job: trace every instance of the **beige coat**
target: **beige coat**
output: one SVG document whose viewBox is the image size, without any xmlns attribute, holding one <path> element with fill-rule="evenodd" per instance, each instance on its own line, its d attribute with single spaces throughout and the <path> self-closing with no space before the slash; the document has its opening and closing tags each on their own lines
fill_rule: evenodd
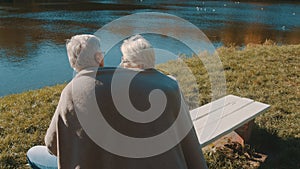
<svg viewBox="0 0 300 169">
<path fill-rule="evenodd" d="M 193 128 L 190 131 L 181 142 L 169 150 L 161 154 L 155 156 L 144 158 L 130 158 L 116 155 L 103 149 L 94 142 L 86 133 L 82 128 L 77 117 L 74 107 L 73 100 L 73 93 L 77 91 L 72 91 L 72 80 L 62 92 L 60 100 L 45 137 L 45 143 L 51 153 L 58 156 L 58 168 L 69 169 L 78 168 L 89 169 L 201 169 L 206 168 L 206 166 L 197 137 Z M 146 110 L 150 107 L 147 101 L 148 92 L 152 90 L 153 86 L 160 88 L 165 92 L 168 99 L 166 110 L 160 117 L 152 122 L 144 124 L 134 123 L 126 119 L 117 112 L 110 97 L 110 90 L 111 76 L 114 71 L 114 68 L 105 68 L 97 72 L 96 91 L 97 101 L 101 99 L 101 107 L 103 115 L 109 123 L 118 131 L 126 135 L 133 137 L 148 137 L 156 135 L 164 131 L 171 125 L 178 114 L 178 106 L 180 103 L 180 93 L 178 87 L 177 82 L 170 78 L 153 69 L 141 71 L 132 84 L 130 90 L 133 104 L 139 109 Z M 80 71 L 75 79 L 81 76 L 92 76 L 92 69 Z M 134 70 L 124 70 L 125 73 L 130 73 Z M 116 146 L 119 146 L 118 141 L 116 141 Z"/>
</svg>

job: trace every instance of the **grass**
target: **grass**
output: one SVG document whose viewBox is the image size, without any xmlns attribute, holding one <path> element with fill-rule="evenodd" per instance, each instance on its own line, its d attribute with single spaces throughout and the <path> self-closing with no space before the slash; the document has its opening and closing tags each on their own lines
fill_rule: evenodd
<svg viewBox="0 0 300 169">
<path fill-rule="evenodd" d="M 64 85 L 60 85 L 52 87 L 47 87 L 39 90 L 26 92 L 19 94 L 10 95 L 0 99 L 0 134 L 1 138 L 0 151 L 0 168 L 26 168 L 25 163 L 26 165 L 26 150 L 35 145 L 43 144 L 44 136 L 51 119 L 52 115 L 55 110 L 58 103 L 59 97 Z"/>
<path fill-rule="evenodd" d="M 252 134 L 252 138 L 246 147 L 236 146 L 234 143 L 222 148 L 211 151 L 205 152 L 205 156 L 209 166 L 211 169 L 228 168 L 248 168 L 271 169 L 293 169 L 300 168 L 300 114 L 299 110 L 300 94 L 300 45 L 290 45 L 278 46 L 271 43 L 267 43 L 263 45 L 249 45 L 241 50 L 235 47 L 222 47 L 217 50 L 225 71 L 226 81 L 227 93 L 249 98 L 272 105 L 268 111 L 256 118 L 254 130 Z M 43 144 L 44 135 L 57 104 L 62 90 L 65 84 L 26 92 L 19 94 L 11 95 L 0 98 L 0 168 L 27 168 L 25 155 L 27 150 L 34 145 Z M 197 106 L 197 101 L 201 105 L 211 101 L 211 88 L 208 74 L 202 63 L 196 58 L 183 59 L 195 76 L 195 80 L 197 84 L 192 83 L 188 77 L 180 77 L 187 82 L 181 84 L 188 102 L 192 107 Z M 251 152 L 258 152 L 268 155 L 267 160 L 258 167 L 251 165 Z M 179 74 L 183 70 L 174 69 L 177 63 L 169 62 L 168 66 L 160 64 L 159 68 L 168 72 L 173 75 Z M 198 89 L 200 96 L 194 94 Z"/>
<path fill-rule="evenodd" d="M 252 138 L 249 143 L 251 151 L 259 152 L 268 155 L 267 159 L 259 168 L 264 169 L 291 169 L 300 168 L 300 112 L 299 108 L 300 98 L 300 45 L 277 46 L 272 42 L 266 41 L 264 45 L 256 45 L 250 44 L 241 50 L 236 47 L 222 47 L 217 50 L 225 71 L 227 92 L 235 95 L 249 98 L 272 105 L 270 109 L 255 120 L 255 127 L 252 134 Z M 215 153 L 206 152 L 206 158 L 209 164 L 210 168 L 258 168 L 248 163 L 255 158 L 248 158 L 246 153 L 234 157 L 234 153 L 225 153 L 233 150 L 227 147 L 221 149 L 217 149 Z M 195 75 L 200 95 L 199 100 L 200 104 L 204 104 L 211 101 L 211 97 L 209 79 L 206 70 L 197 57 L 186 59 L 185 62 Z M 182 86 L 187 98 L 193 98 L 195 86 L 189 85 L 192 87 Z M 168 67 L 168 72 L 175 75 L 180 74 L 180 70 L 162 64 L 160 68 L 165 69 Z M 194 107 L 194 101 L 187 99 L 191 106 Z M 185 81 L 184 77 L 179 77 L 179 81 Z M 168 64 L 179 65 L 173 62 Z"/>
</svg>

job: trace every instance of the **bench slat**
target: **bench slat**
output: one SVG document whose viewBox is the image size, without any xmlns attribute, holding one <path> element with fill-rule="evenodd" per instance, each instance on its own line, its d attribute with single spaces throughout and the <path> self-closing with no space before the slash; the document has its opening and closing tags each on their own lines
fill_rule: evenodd
<svg viewBox="0 0 300 169">
<path fill-rule="evenodd" d="M 231 105 L 232 104 L 240 100 L 241 98 L 237 96 L 231 95 L 227 95 L 229 96 L 226 96 L 217 100 L 211 102 L 195 109 L 191 110 L 190 113 L 191 117 L 193 121 L 197 120 L 197 118 L 200 118 L 207 115 L 212 112 L 217 110 L 225 106 Z"/>
</svg>

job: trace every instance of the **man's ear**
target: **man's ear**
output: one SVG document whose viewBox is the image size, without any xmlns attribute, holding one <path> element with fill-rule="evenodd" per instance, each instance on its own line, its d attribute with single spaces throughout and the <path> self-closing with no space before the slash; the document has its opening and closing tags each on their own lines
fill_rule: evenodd
<svg viewBox="0 0 300 169">
<path fill-rule="evenodd" d="M 99 67 L 104 67 L 104 58 L 101 52 L 96 52 L 94 56 L 97 62 L 100 60 L 98 59 L 101 59 L 99 65 Z"/>
<path fill-rule="evenodd" d="M 104 67 L 104 60 L 103 58 L 99 64 L 99 67 Z"/>
</svg>

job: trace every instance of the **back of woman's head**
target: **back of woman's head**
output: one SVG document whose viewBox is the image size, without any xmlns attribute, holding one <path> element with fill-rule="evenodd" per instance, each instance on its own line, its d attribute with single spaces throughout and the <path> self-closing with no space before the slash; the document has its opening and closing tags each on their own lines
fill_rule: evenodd
<svg viewBox="0 0 300 169">
<path fill-rule="evenodd" d="M 101 53 L 100 44 L 100 39 L 93 35 L 84 34 L 82 35 L 78 35 L 74 36 L 69 40 L 68 41 L 66 45 L 67 51 L 68 56 L 71 67 L 78 72 L 79 71 L 85 68 L 90 67 L 97 67 L 103 59 L 103 57 Z"/>
<path fill-rule="evenodd" d="M 123 67 L 137 67 L 145 69 L 152 68 L 154 68 L 155 64 L 155 56 L 154 51 L 152 47 L 149 42 L 140 35 L 135 35 L 124 41 L 121 47 L 121 51 L 123 55 L 123 59 L 127 61 L 128 62 L 122 62 Z"/>
</svg>

